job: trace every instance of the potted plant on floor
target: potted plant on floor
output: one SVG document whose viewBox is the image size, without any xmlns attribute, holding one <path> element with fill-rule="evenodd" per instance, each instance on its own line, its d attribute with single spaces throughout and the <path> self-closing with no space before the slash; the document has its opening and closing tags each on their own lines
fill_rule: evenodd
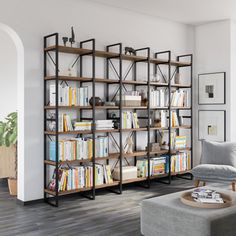
<svg viewBox="0 0 236 236">
<path fill-rule="evenodd" d="M 2 167 L 2 174 L 1 178 L 8 178 L 8 182 L 9 190 L 11 195 L 17 195 L 17 112 L 12 112 L 6 117 L 5 121 L 0 121 L 0 164 Z M 0 170 L 1 172 L 1 167 Z"/>
</svg>

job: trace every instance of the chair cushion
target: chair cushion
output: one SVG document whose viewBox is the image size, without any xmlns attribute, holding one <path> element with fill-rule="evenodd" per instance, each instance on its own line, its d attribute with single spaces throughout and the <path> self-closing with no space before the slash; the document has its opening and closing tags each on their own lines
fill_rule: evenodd
<svg viewBox="0 0 236 236">
<path fill-rule="evenodd" d="M 203 140 L 202 143 L 202 151 L 201 164 L 213 164 L 224 165 L 228 165 L 236 167 L 236 143 L 234 142 L 226 142 L 222 143 L 216 142 L 211 142 Z"/>
<path fill-rule="evenodd" d="M 222 165 L 206 164 L 202 164 L 193 168 L 191 171 L 195 179 L 212 181 L 216 180 L 229 181 L 236 181 L 236 168 L 233 167 L 228 165 Z"/>
</svg>

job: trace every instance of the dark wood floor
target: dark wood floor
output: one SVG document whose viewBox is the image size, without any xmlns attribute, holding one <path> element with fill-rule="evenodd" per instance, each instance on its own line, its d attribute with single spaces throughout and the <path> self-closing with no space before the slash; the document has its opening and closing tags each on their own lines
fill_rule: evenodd
<svg viewBox="0 0 236 236">
<path fill-rule="evenodd" d="M 27 206 L 21 206 L 16 204 L 15 198 L 9 196 L 8 189 L 5 181 L 0 181 L 0 236 L 37 236 L 41 235 L 48 236 L 60 235 L 67 236 L 111 236 L 140 236 L 140 202 L 144 199 L 162 195 L 191 188 L 193 186 L 192 181 L 180 179 L 175 179 L 171 185 L 167 185 L 154 182 L 151 188 L 147 189 L 137 186 L 129 186 L 125 187 L 122 195 L 118 195 L 107 191 L 100 191 L 95 201 L 86 199 L 79 196 L 63 199 L 60 203 L 59 208 L 55 208 L 43 203 Z"/>
</svg>

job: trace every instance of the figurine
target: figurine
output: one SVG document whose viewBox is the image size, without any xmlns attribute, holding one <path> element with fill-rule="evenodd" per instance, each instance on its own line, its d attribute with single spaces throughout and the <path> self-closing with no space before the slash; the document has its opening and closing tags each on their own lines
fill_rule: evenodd
<svg viewBox="0 0 236 236">
<path fill-rule="evenodd" d="M 134 54 L 132 55 L 136 55 L 136 51 L 131 47 L 125 47 L 125 54 L 129 53 L 130 55 Z"/>
<path fill-rule="evenodd" d="M 133 153 L 133 143 L 134 145 L 132 138 L 131 137 L 127 137 L 126 141 L 125 152 L 125 153 L 129 154 Z"/>
<path fill-rule="evenodd" d="M 75 42 L 75 36 L 73 27 L 71 27 L 71 38 L 69 38 L 69 42 L 71 43 L 71 48 L 72 46 L 72 44 L 76 43 Z"/>
<path fill-rule="evenodd" d="M 62 37 L 62 38 L 64 45 L 65 47 L 66 45 L 66 44 L 68 41 L 68 37 Z"/>
</svg>

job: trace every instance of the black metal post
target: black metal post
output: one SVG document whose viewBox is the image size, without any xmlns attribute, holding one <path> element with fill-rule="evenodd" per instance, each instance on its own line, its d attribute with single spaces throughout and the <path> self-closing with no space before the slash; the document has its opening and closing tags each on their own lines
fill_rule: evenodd
<svg viewBox="0 0 236 236">
<path fill-rule="evenodd" d="M 59 36 L 57 32 L 55 40 L 56 40 L 55 46 L 56 44 L 55 57 L 55 64 L 56 64 L 55 68 L 55 72 L 56 94 L 56 105 L 55 103 L 56 109 L 56 147 L 56 189 L 56 196 L 55 200 L 56 202 L 56 206 L 58 206 L 59 183 L 59 175 L 58 170 L 59 172 L 59 165 L 58 167 L 59 161 L 59 134 L 58 136 L 59 128 L 59 111 L 58 107 L 59 95 L 59 75 L 58 71 L 59 67 L 59 52 L 58 48 L 59 44 Z"/>
</svg>

